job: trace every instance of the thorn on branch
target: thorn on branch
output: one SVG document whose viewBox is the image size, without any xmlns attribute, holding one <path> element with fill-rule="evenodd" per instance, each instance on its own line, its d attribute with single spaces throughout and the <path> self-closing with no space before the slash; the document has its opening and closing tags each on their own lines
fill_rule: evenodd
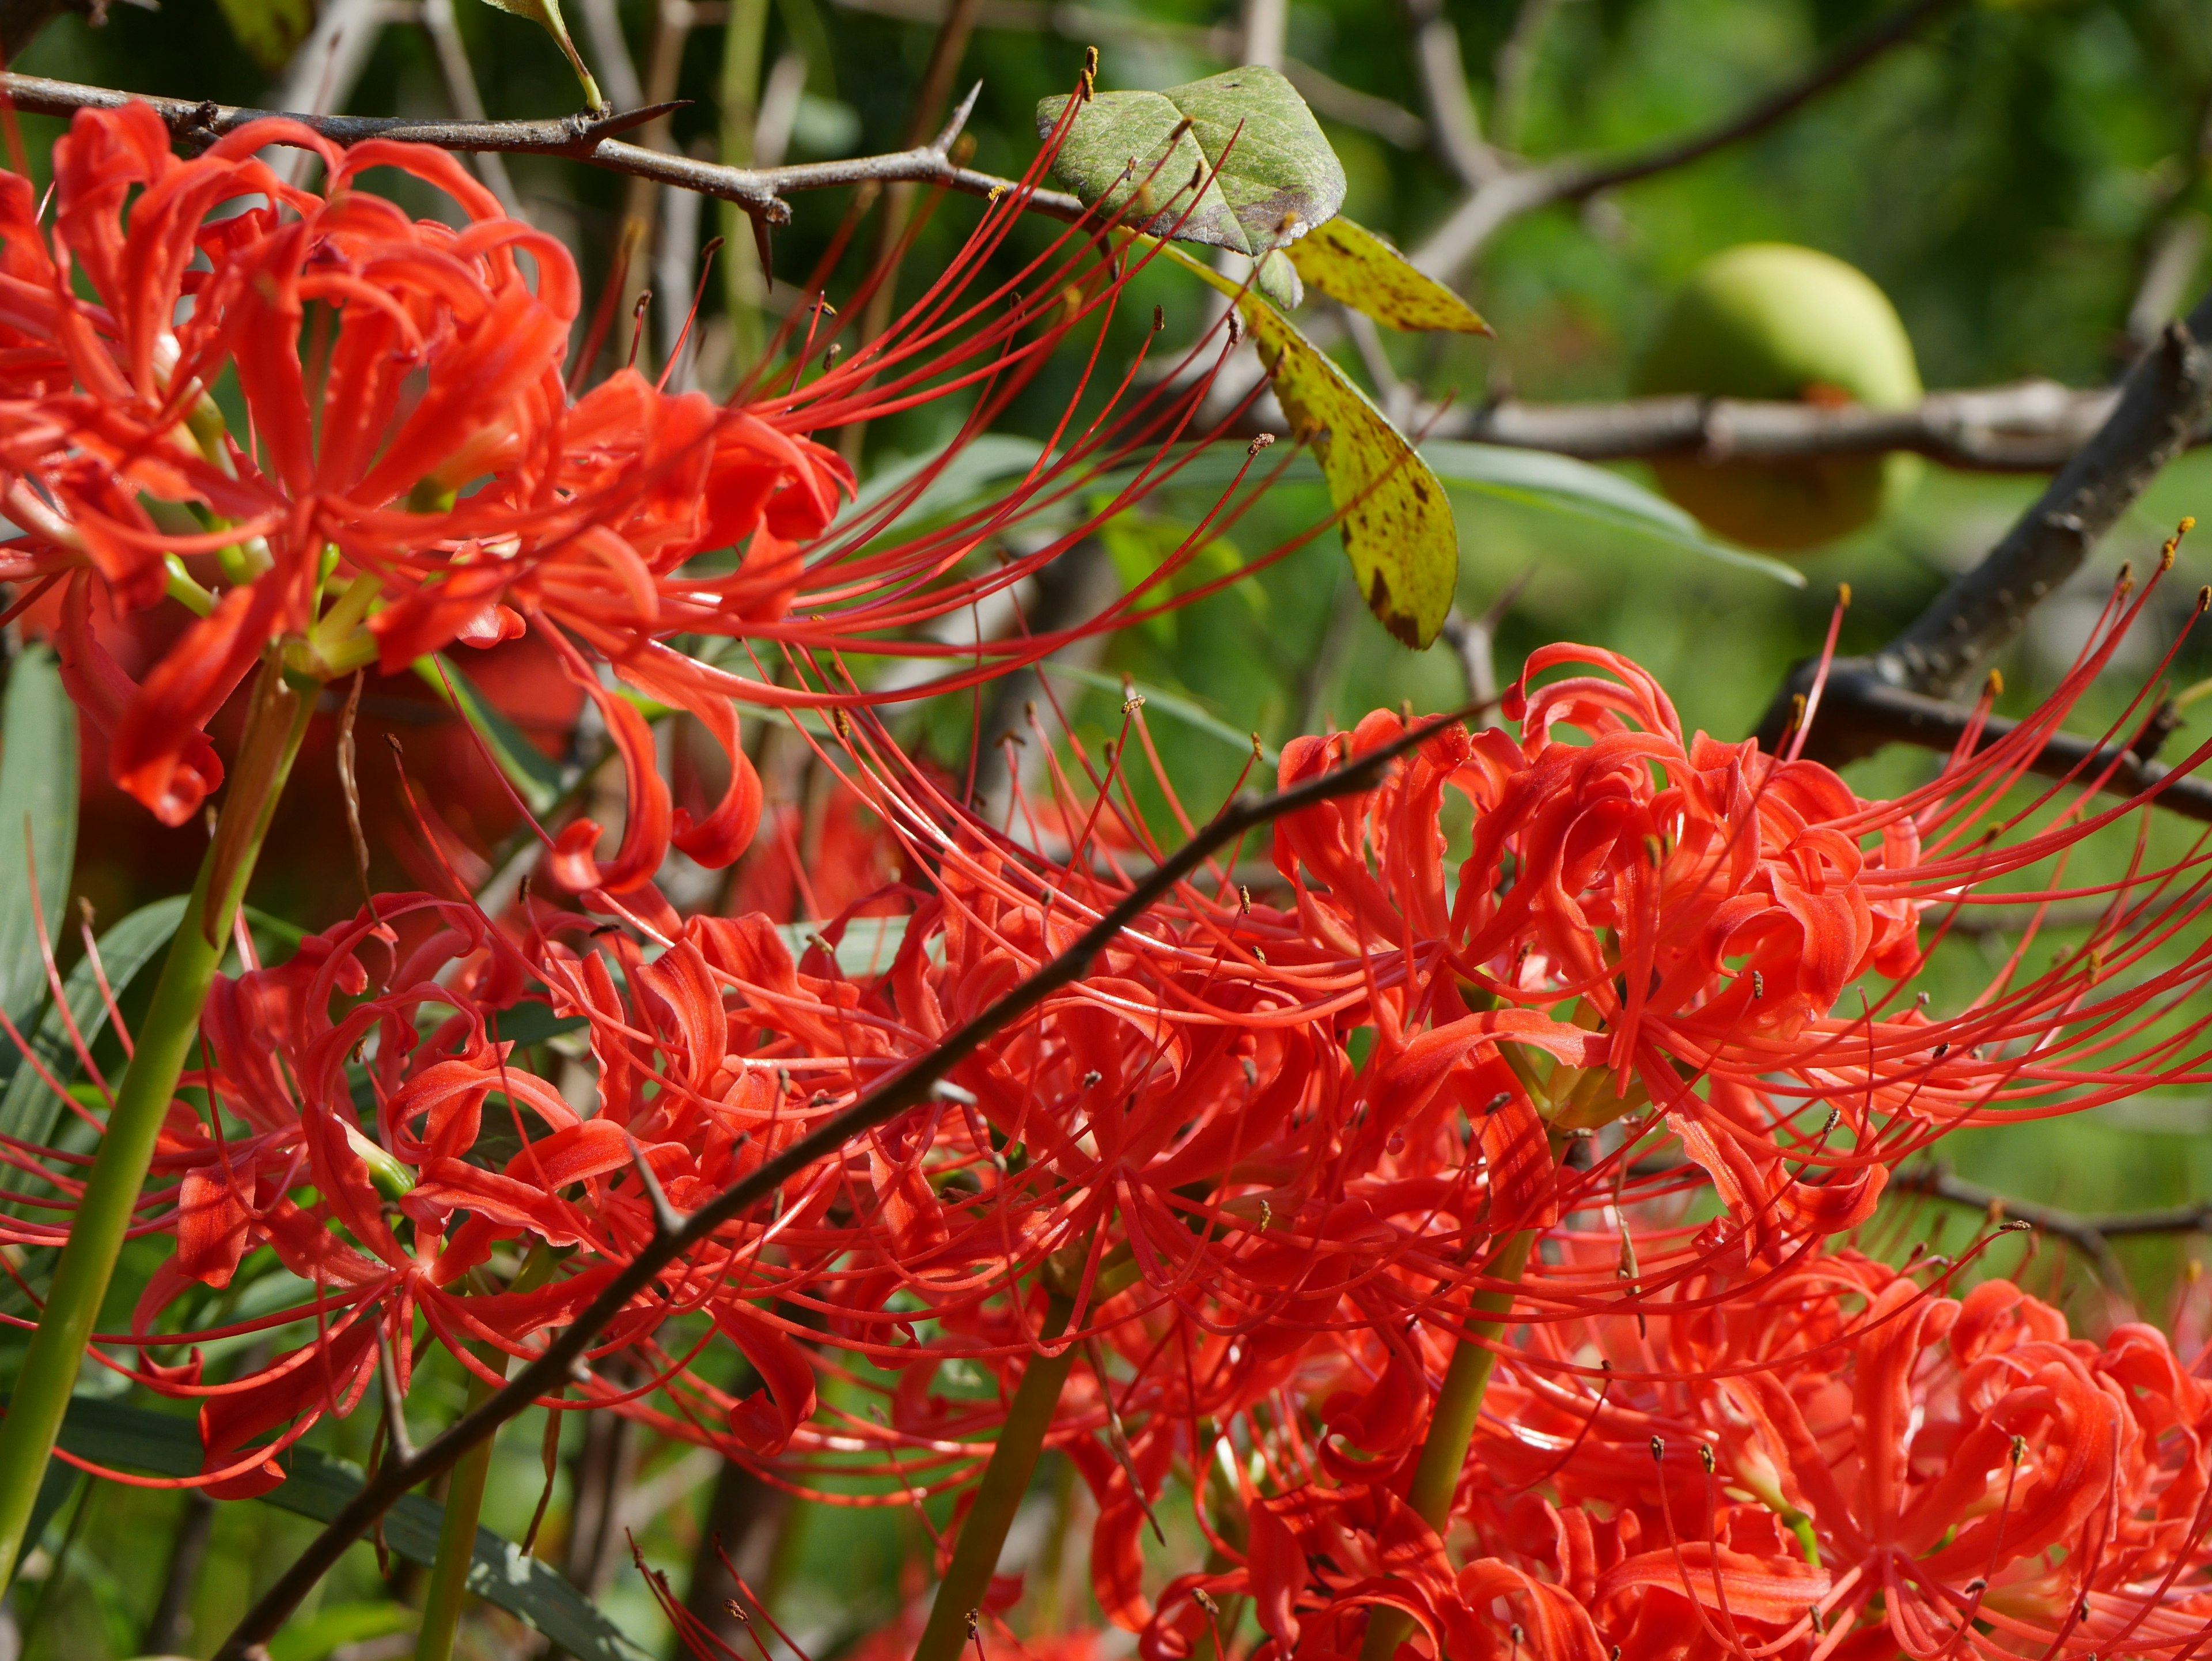
<svg viewBox="0 0 2212 1661">
<path fill-rule="evenodd" d="M 631 1160 L 647 1195 L 654 1218 L 656 1238 L 671 1240 L 680 1232 L 688 1217 L 672 1205 L 635 1138 L 626 1135 Z"/>
<path fill-rule="evenodd" d="M 396 1362 L 388 1335 L 380 1330 L 377 1335 L 380 1380 L 383 1396 L 388 1441 L 400 1464 L 410 1463 L 415 1457 L 415 1451 L 404 1417 L 404 1401 L 398 1380 Z"/>
<path fill-rule="evenodd" d="M 972 86 L 951 113 L 945 125 L 929 146 L 931 151 L 940 156 L 946 155 L 962 132 L 979 97 L 984 83 L 980 78 Z"/>
</svg>

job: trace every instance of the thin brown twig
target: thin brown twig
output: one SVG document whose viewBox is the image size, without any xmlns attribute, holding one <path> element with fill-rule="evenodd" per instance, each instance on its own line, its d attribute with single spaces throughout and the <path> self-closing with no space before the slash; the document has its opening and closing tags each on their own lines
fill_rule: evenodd
<svg viewBox="0 0 2212 1661">
<path fill-rule="evenodd" d="M 2110 1244 L 2113 1238 L 2188 1233 L 2212 1233 L 2212 1201 L 2133 1213 L 2081 1214 L 2063 1208 L 2014 1198 L 1958 1177 L 1946 1162 L 1932 1160 L 1900 1168 L 1889 1179 L 1890 1189 L 1923 1195 L 1983 1212 L 1994 1221 L 2013 1219 L 2067 1241 L 2087 1256 L 2107 1289 L 2125 1293 L 2129 1287 L 2126 1275 Z"/>
<path fill-rule="evenodd" d="M 978 29 L 1049 33 L 1079 44 L 1106 44 L 1133 38 L 1158 42 L 1227 64 L 1239 61 L 1240 30 L 1227 23 L 1210 27 L 1144 17 L 1064 0 L 981 0 L 974 21 Z M 1286 56 L 1279 67 L 1319 116 L 1367 131 L 1402 149 L 1419 149 L 1428 143 L 1428 124 L 1402 105 L 1342 83 L 1310 64 Z M 950 9 L 945 0 L 833 0 L 842 10 L 923 24 L 942 24 Z"/>
<path fill-rule="evenodd" d="M 655 1284 L 660 1272 L 816 1161 L 930 1098 L 958 1064 L 995 1034 L 1084 976 L 1099 953 L 1220 850 L 1282 816 L 1373 787 L 1385 768 L 1468 712 L 1462 711 L 1417 726 L 1399 739 L 1289 791 L 1237 800 L 1138 884 L 1074 943 L 915 1062 L 695 1211 L 673 1232 L 657 1226 L 653 1237 L 578 1317 L 497 1392 L 428 1443 L 381 1467 L 252 1607 L 219 1650 L 216 1661 L 246 1661 L 249 1650 L 270 1639 L 354 1541 L 407 1491 L 448 1470 L 462 1454 L 544 1396 L 562 1390 L 599 1334 Z"/>
<path fill-rule="evenodd" d="M 1455 280 L 1497 231 L 1511 220 L 1547 206 L 1582 202 L 1613 189 L 1683 167 L 1774 128 L 1908 40 L 1924 24 L 1963 0 L 1910 0 L 1792 82 L 1709 127 L 1613 156 L 1567 156 L 1504 173 L 1475 188 L 1414 255 L 1415 264 L 1444 281 Z"/>
<path fill-rule="evenodd" d="M 773 226 L 789 222 L 788 193 L 860 184 L 907 181 L 938 185 L 970 195 L 989 197 L 1017 188 L 1015 181 L 959 166 L 948 156 L 949 137 L 909 151 L 750 170 L 646 149 L 616 137 L 665 113 L 657 107 L 602 115 L 579 114 L 556 119 L 478 123 L 343 116 L 313 116 L 138 94 L 9 72 L 0 73 L 0 91 L 23 113 L 65 116 L 82 108 L 110 109 L 140 101 L 153 108 L 180 142 L 205 143 L 257 119 L 291 119 L 343 145 L 372 137 L 399 139 L 455 151 L 560 155 L 619 173 L 681 186 L 726 201 Z M 1040 189 L 1025 198 L 1029 210 L 1070 222 L 1083 217 L 1085 209 L 1073 195 Z"/>
</svg>

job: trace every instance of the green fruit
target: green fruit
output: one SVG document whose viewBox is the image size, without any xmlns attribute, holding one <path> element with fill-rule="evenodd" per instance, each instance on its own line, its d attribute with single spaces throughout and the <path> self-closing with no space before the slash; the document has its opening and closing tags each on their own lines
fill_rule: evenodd
<svg viewBox="0 0 2212 1661">
<path fill-rule="evenodd" d="M 1675 298 L 1638 367 L 1634 390 L 1650 395 L 1689 393 L 1750 399 L 1853 402 L 1876 409 L 1909 408 L 1921 401 L 1922 388 L 1910 339 L 1888 298 L 1863 272 L 1825 253 L 1784 244 L 1747 244 L 1717 253 L 1701 265 Z M 1899 499 L 1919 473 L 1917 455 L 1897 453 L 1771 464 L 1669 457 L 1654 463 L 1662 490 L 1709 528 L 1747 545 L 1784 552 L 1812 548 L 1869 524 Z"/>
</svg>

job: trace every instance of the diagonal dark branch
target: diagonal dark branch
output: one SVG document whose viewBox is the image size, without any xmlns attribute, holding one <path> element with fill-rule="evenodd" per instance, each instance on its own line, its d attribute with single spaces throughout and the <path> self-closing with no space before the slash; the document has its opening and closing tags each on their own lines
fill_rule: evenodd
<svg viewBox="0 0 2212 1661">
<path fill-rule="evenodd" d="M 2212 356 L 2198 343 L 2212 335 L 2212 294 L 2185 319 L 2168 325 L 2157 345 L 2131 368 L 2105 423 L 1985 558 L 1952 583 L 1930 607 L 1872 659 L 1839 660 L 1834 666 L 1804 753 L 1838 765 L 1894 741 L 1948 749 L 1963 729 L 1966 711 L 1946 700 L 1973 683 L 2023 629 L 2030 611 L 2077 570 L 2091 550 L 2133 505 L 2164 465 L 2195 439 L 2212 414 Z M 1814 665 L 1801 663 L 1763 717 L 1759 736 L 1771 745 L 1789 724 L 1795 701 L 1809 689 Z M 2160 804 L 2199 818 L 2211 818 L 2212 788 L 2190 778 L 2166 787 Z M 2034 770 L 2063 774 L 2090 751 L 2090 745 L 2061 735 L 2047 745 Z M 2130 760 L 2115 775 L 2112 788 L 2140 789 L 2166 776 L 2155 764 Z M 1991 721 L 1990 741 L 2009 724 Z"/>
<path fill-rule="evenodd" d="M 455 151 L 557 155 L 727 200 L 768 225 L 784 225 L 790 218 L 788 193 L 866 183 L 916 182 L 988 198 L 1016 188 L 1014 181 L 958 166 L 936 143 L 892 154 L 757 169 L 733 167 L 623 142 L 617 135 L 649 122 L 672 106 L 659 106 L 604 116 L 578 115 L 551 120 L 500 122 L 423 121 L 407 119 L 305 115 L 135 94 L 10 72 L 0 75 L 0 89 L 20 112 L 64 117 L 82 108 L 114 108 L 136 100 L 151 106 L 180 143 L 203 144 L 253 120 L 283 114 L 342 144 L 372 137 L 402 139 Z M 1069 222 L 1081 218 L 1085 208 L 1072 194 L 1039 190 L 1027 198 L 1030 210 Z"/>
<path fill-rule="evenodd" d="M 2065 581 L 2172 459 L 2190 442 L 2212 411 L 2212 361 L 2199 343 L 2212 338 L 2212 295 L 2208 295 L 2185 319 L 2168 325 L 2157 346 L 2140 359 L 2123 382 L 2119 399 L 2102 428 L 2053 481 L 2039 501 L 1982 563 L 1954 581 L 1941 598 L 1882 652 L 1876 662 L 1884 679 L 1921 691 L 1954 697 L 1977 680 L 1991 659 L 2019 634 L 2029 610 Z"/>
<path fill-rule="evenodd" d="M 1690 164 L 1775 127 L 1912 37 L 1922 26 L 1962 0 L 1911 0 L 1848 42 L 1799 78 L 1710 127 L 1614 156 L 1565 157 L 1512 171 L 1479 186 L 1414 254 L 1415 264 L 1447 283 L 1455 279 L 1498 230 L 1511 220 L 1547 206 L 1584 201 L 1604 192 Z"/>
<path fill-rule="evenodd" d="M 1838 664 L 1823 691 L 1814 731 L 1820 750 L 1829 758 L 1864 756 L 1892 742 L 1944 752 L 1954 749 L 1967 729 L 1972 711 L 1962 705 L 1893 685 L 1860 663 Z M 2155 804 L 2189 819 L 2212 823 L 2212 779 L 2172 768 L 2122 746 L 2105 748 L 2071 734 L 2056 733 L 2047 739 L 2027 770 L 2051 778 L 2101 779 L 2103 791 L 2128 798 L 2156 788 Z M 2016 730 L 2017 721 L 1994 716 L 1988 719 L 1972 752 L 1984 751 Z M 1769 749 L 1781 735 L 1778 723 L 1776 732 L 1759 735 Z"/>
<path fill-rule="evenodd" d="M 1285 815 L 1337 797 L 1371 788 L 1389 764 L 1468 712 L 1462 711 L 1414 727 L 1401 739 L 1289 791 L 1237 801 L 1145 878 L 1075 942 L 907 1068 L 695 1211 L 673 1232 L 663 1228 L 575 1320 L 491 1397 L 408 1457 L 387 1461 L 249 1610 L 218 1652 L 218 1661 L 246 1661 L 249 1651 L 273 1636 L 312 1588 L 373 1522 L 409 1490 L 444 1473 L 467 1451 L 544 1396 L 559 1392 L 599 1333 L 653 1285 L 662 1270 L 818 1159 L 928 1098 L 960 1062 L 994 1035 L 1085 975 L 1095 958 L 1153 906 L 1236 840 Z"/>
</svg>

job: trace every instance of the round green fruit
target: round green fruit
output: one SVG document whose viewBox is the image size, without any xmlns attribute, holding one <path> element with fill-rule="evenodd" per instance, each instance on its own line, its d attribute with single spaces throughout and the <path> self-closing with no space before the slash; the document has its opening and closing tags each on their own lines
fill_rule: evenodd
<svg viewBox="0 0 2212 1661">
<path fill-rule="evenodd" d="M 1922 387 L 1911 342 L 1893 307 L 1878 287 L 1857 269 L 1818 251 L 1784 244 L 1746 244 L 1714 255 L 1698 268 L 1674 300 L 1636 369 L 1637 392 L 1861 405 L 1877 409 L 1909 408 L 1921 401 Z M 1654 463 L 1662 490 L 1711 530 L 1745 545 L 1778 551 L 1803 551 L 1832 540 L 1875 520 L 1908 490 L 1919 473 L 1919 457 L 1902 453 L 1772 464 L 1669 457 Z"/>
</svg>

